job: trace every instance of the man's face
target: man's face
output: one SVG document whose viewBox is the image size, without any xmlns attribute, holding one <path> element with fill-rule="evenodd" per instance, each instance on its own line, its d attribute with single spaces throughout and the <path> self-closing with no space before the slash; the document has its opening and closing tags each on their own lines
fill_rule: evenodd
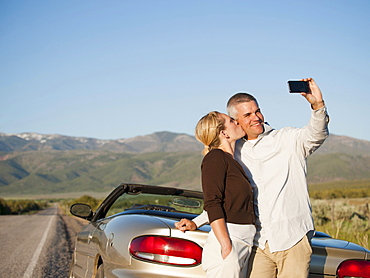
<svg viewBox="0 0 370 278">
<path fill-rule="evenodd" d="M 263 124 L 264 122 L 264 118 L 259 108 L 257 103 L 254 101 L 250 101 L 248 102 L 244 102 L 239 104 L 235 107 L 237 112 L 237 121 L 246 133 L 249 140 L 257 139 L 259 134 L 264 133 L 264 128 Z"/>
</svg>

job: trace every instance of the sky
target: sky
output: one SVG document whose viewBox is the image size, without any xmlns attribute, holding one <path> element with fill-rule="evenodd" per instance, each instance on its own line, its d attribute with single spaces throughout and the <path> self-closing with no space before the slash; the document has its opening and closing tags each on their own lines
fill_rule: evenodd
<svg viewBox="0 0 370 278">
<path fill-rule="evenodd" d="M 109 0 L 105 1 L 87 0 L 52 1 L 48 0 L 0 0 L 0 133 L 17 133 L 30 132 L 102 139 L 115 139 L 128 138 L 164 131 L 193 135 L 196 122 L 211 110 L 226 112 L 227 99 L 238 91 L 247 91 L 256 97 L 267 122 L 276 129 L 287 126 L 300 127 L 306 125 L 310 116 L 310 106 L 301 95 L 288 93 L 287 81 L 313 77 L 321 89 L 331 119 L 329 129 L 331 133 L 370 141 L 370 129 L 366 127 L 370 120 L 369 106 L 370 100 L 370 0 L 257 1 L 149 0 Z"/>
</svg>

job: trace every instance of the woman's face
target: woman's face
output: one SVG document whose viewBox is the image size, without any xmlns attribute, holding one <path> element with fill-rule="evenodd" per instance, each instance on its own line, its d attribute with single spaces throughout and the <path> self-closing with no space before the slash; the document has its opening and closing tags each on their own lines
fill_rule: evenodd
<svg viewBox="0 0 370 278">
<path fill-rule="evenodd" d="M 225 133 L 229 136 L 232 141 L 235 141 L 245 136 L 246 134 L 240 125 L 234 120 L 227 115 L 222 113 L 220 115 L 225 121 L 225 130 L 224 128 Z"/>
</svg>

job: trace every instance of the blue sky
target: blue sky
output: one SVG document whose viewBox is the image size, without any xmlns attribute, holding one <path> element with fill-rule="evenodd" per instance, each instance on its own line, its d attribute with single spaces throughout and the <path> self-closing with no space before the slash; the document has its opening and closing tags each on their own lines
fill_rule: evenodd
<svg viewBox="0 0 370 278">
<path fill-rule="evenodd" d="M 12 1 L 0 0 L 0 132 L 9 133 L 35 132 L 45 134 L 57 134 L 105 139 L 129 138 L 161 131 L 193 134 L 195 124 L 203 115 L 212 110 L 224 112 L 227 99 L 237 91 L 247 91 L 256 96 L 266 120 L 275 128 L 287 126 L 301 127 L 307 123 L 310 113 L 309 105 L 301 95 L 288 93 L 286 80 L 313 77 L 321 88 L 331 117 L 330 132 L 370 141 L 370 129 L 366 126 L 370 119 L 369 107 L 370 99 L 370 0 L 336 1 L 169 1 L 123 1 L 70 0 L 60 1 L 22 0 Z"/>
</svg>

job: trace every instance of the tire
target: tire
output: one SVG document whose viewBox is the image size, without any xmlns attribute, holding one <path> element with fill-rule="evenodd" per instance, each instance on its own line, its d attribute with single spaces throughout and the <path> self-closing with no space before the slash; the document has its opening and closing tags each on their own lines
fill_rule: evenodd
<svg viewBox="0 0 370 278">
<path fill-rule="evenodd" d="M 103 264 L 100 264 L 97 270 L 97 272 L 95 276 L 95 278 L 104 278 L 104 268 Z"/>
</svg>

